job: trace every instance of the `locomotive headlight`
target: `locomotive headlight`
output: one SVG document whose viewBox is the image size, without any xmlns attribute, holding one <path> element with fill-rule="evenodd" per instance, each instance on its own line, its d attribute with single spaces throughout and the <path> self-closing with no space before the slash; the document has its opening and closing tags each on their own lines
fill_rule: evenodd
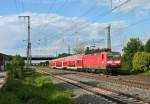
<svg viewBox="0 0 150 104">
<path fill-rule="evenodd" d="M 108 64 L 112 64 L 114 62 L 111 61 L 107 61 Z"/>
<path fill-rule="evenodd" d="M 120 64 L 120 61 L 116 61 L 113 63 Z"/>
</svg>

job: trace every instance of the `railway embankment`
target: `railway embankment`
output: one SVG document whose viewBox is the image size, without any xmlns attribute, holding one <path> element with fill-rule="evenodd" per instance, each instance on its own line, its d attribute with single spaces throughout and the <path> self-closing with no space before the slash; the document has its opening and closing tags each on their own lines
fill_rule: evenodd
<svg viewBox="0 0 150 104">
<path fill-rule="evenodd" d="M 103 89 L 114 92 L 120 94 L 120 96 L 125 96 L 130 98 L 131 96 L 131 99 L 136 99 L 145 102 L 149 103 L 150 101 L 150 97 L 149 99 L 150 93 L 150 86 L 149 88 L 150 83 L 146 80 L 144 80 L 150 78 L 147 76 L 132 76 L 128 78 L 126 75 L 126 79 L 123 79 L 122 76 L 102 76 L 95 74 L 79 72 L 70 71 L 62 70 L 55 70 L 57 69 L 52 70 L 48 69 L 50 70 L 43 69 L 43 71 L 45 71 L 54 75 L 55 76 L 59 76 L 71 79 L 79 82 L 82 83 L 95 87 L 102 89 Z M 138 79 L 136 80 L 133 78 Z M 142 80 L 138 80 L 139 79 L 141 79 Z"/>
</svg>

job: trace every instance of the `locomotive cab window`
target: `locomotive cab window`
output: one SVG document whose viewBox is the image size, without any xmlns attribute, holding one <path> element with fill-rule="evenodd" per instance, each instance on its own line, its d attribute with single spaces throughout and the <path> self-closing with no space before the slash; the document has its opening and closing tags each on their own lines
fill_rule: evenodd
<svg viewBox="0 0 150 104">
<path fill-rule="evenodd" d="M 62 63 L 65 64 L 67 64 L 67 62 Z"/>
<path fill-rule="evenodd" d="M 110 60 L 120 60 L 121 59 L 121 55 L 118 53 L 112 53 L 108 54 L 107 58 Z"/>
</svg>

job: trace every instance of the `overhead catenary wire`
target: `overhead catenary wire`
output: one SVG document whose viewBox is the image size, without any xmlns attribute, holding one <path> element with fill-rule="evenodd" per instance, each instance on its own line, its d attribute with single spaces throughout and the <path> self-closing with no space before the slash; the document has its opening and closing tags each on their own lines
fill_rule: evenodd
<svg viewBox="0 0 150 104">
<path fill-rule="evenodd" d="M 14 0 L 14 2 L 16 9 L 18 9 L 18 5 L 17 0 Z"/>
<path fill-rule="evenodd" d="M 140 24 L 144 23 L 145 22 L 150 21 L 150 17 L 146 18 L 145 18 L 135 22 L 130 24 L 129 25 L 122 28 L 119 29 L 124 29 L 124 28 L 128 29 Z M 122 34 L 127 32 L 127 31 L 124 32 L 120 35 L 124 35 Z M 114 32 L 114 33 L 118 31 L 117 30 L 115 31 Z"/>
<path fill-rule="evenodd" d="M 112 9 L 110 13 L 108 12 L 106 12 L 106 14 L 110 14 L 112 11 L 116 10 L 116 7 Z M 91 24 L 87 24 L 88 25 L 84 26 L 85 28 Z M 125 4 L 123 2 L 122 5 L 117 6 L 119 7 L 123 5 Z M 131 1 L 132 0 L 128 0 L 126 1 Z M 83 28 L 82 26 L 81 30 Z M 85 24 L 81 24 L 84 25 L 85 25 Z M 128 2 L 124 2 L 126 3 Z M 95 17 L 97 17 L 96 15 Z M 105 16 L 105 15 L 104 14 L 104 16 Z"/>
<path fill-rule="evenodd" d="M 41 27 L 41 30 L 39 34 L 43 34 L 43 33 L 47 27 L 48 27 L 49 23 L 54 23 L 58 21 L 53 21 L 55 22 L 47 22 L 43 27 L 42 29 Z M 55 8 L 55 12 L 59 12 L 58 11 L 63 9 L 67 3 L 68 0 L 64 0 L 66 1 L 63 3 L 64 4 L 60 6 L 57 10 Z M 57 0 L 53 1 L 52 5 L 50 6 L 49 11 L 50 11 L 54 8 L 54 5 L 56 1 Z M 55 16 L 51 18 L 51 19 L 55 18 Z M 46 17 L 48 16 L 44 16 Z M 45 18 L 45 19 L 46 19 L 47 18 Z M 49 12 L 49 13 L 50 13 L 50 12 Z"/>
<path fill-rule="evenodd" d="M 122 47 L 123 48 L 127 42 L 127 41 L 129 41 L 130 37 L 127 38 L 127 37 L 124 37 L 122 43 L 113 45 L 113 48 L 121 48 Z M 148 40 L 148 38 L 146 37 L 143 38 L 143 37 L 138 38 L 143 42 L 145 41 Z M 148 32 L 144 32 L 144 33 L 138 33 L 138 34 L 148 34 Z M 131 37 L 132 36 L 132 34 L 135 34 L 135 33 L 129 33 Z M 149 39 L 150 39 L 150 36 Z M 137 33 L 136 33 L 137 34 Z"/>
<path fill-rule="evenodd" d="M 106 13 L 102 13 L 101 15 L 94 16 L 96 17 L 101 16 L 101 18 L 105 17 L 106 16 L 113 12 L 115 10 L 126 4 L 130 1 L 132 0 L 126 0 L 126 1 L 115 7 L 110 10 L 105 12 Z M 80 26 L 79 30 L 80 29 L 85 28 L 89 26 L 90 25 L 92 25 L 88 23 L 86 24 L 79 24 Z M 72 27 L 64 30 L 63 31 L 63 32 L 57 33 L 62 35 L 66 33 L 67 33 L 71 28 L 72 30 Z M 106 28 L 105 26 L 104 30 Z M 83 26 L 83 27 L 82 28 L 82 26 Z"/>
<path fill-rule="evenodd" d="M 68 1 L 69 0 L 65 0 L 63 4 L 58 8 L 54 11 L 57 12 L 62 10 L 63 7 L 64 9 L 66 5 Z"/>
<path fill-rule="evenodd" d="M 82 17 L 86 15 L 96 7 L 93 7 L 95 6 L 89 8 L 89 9 L 79 16 L 80 17 Z M 59 21 L 55 21 L 53 22 L 49 22 L 46 24 L 45 24 L 43 28 L 46 29 L 46 28 L 49 24 L 50 23 L 54 23 Z M 64 29 L 63 32 L 68 31 L 66 30 L 70 30 L 70 28 L 68 29 Z M 63 9 L 65 7 L 65 3 L 64 2 Z M 67 2 L 69 0 L 66 0 L 66 4 Z M 74 22 L 73 20 L 72 23 Z M 72 26 L 71 28 L 73 28 Z M 62 11 L 62 8 L 61 9 Z M 58 9 L 57 8 L 57 10 L 58 10 Z M 44 32 L 44 31 L 43 30 L 43 32 Z"/>
<path fill-rule="evenodd" d="M 53 2 L 51 2 L 51 0 L 48 1 L 52 3 L 49 3 L 51 4 L 48 9 L 49 13 L 48 11 L 49 14 L 51 10 L 53 10 L 56 0 L 53 0 Z M 46 28 L 48 25 L 48 23 L 46 23 L 42 28 L 41 27 L 39 31 L 41 32 L 38 34 L 42 34 L 42 33 Z M 47 17 L 46 15 L 44 21 L 45 19 L 46 21 Z M 54 18 L 54 17 L 53 16 L 53 18 Z M 40 40 L 41 40 L 41 39 L 40 38 Z"/>
<path fill-rule="evenodd" d="M 89 8 L 89 9 L 79 16 L 80 17 L 86 16 L 86 15 L 92 11 L 95 7 L 96 6 L 93 6 Z M 71 28 L 65 29 L 61 32 L 65 32 L 73 28 L 72 26 Z M 44 27 L 46 28 L 47 27 L 49 23 L 47 23 Z M 55 22 L 57 22 L 56 20 Z M 72 22 L 74 22 L 73 20 Z M 50 23 L 52 23 L 51 21 Z M 66 1 L 67 1 L 68 0 L 66 0 Z"/>
<path fill-rule="evenodd" d="M 103 18 L 111 13 L 119 8 L 132 1 L 133 0 L 127 0 L 122 3 L 114 7 L 115 8 L 111 7 L 113 8 L 101 14 L 99 14 L 93 18 L 95 18 L 99 17 Z"/>
<path fill-rule="evenodd" d="M 99 16 L 101 17 L 99 18 L 103 18 L 111 13 L 115 10 L 126 4 L 132 0 L 126 0 L 126 1 L 120 4 L 112 9 L 105 12 L 101 14 L 94 17 L 97 18 Z M 86 23 L 88 24 L 79 24 L 80 28 L 79 29 L 87 28 L 87 27 L 91 25 L 92 24 Z M 68 29 L 67 29 L 64 31 L 58 34 L 62 34 L 61 35 L 66 33 L 67 32 L 71 29 L 72 29 L 72 27 Z"/>
<path fill-rule="evenodd" d="M 48 14 L 49 12 L 50 14 L 52 10 L 56 12 L 58 12 L 58 11 L 63 9 L 61 8 L 64 8 L 68 0 L 64 0 L 66 1 L 63 3 L 64 4 L 59 7 L 61 9 L 56 9 L 58 10 L 54 9 L 54 5 L 56 4 L 56 0 L 54 0 L 49 7 L 48 11 L 49 10 Z M 41 29 L 40 27 L 40 33 L 37 34 L 43 34 L 43 32 L 46 28 L 47 26 L 48 28 L 49 23 L 50 22 L 46 23 Z M 47 16 L 45 16 L 45 19 L 47 19 Z M 55 16 L 51 18 L 51 19 L 55 18 Z M 54 23 L 56 22 L 52 22 L 50 23 Z M 51 3 L 51 0 L 50 1 Z M 41 39 L 40 38 L 40 40 L 41 40 Z M 46 39 L 46 41 L 47 41 L 47 40 Z"/>
<path fill-rule="evenodd" d="M 131 25 L 126 26 L 127 29 L 131 28 L 135 26 L 143 23 L 147 21 L 150 21 L 150 17 L 146 18 L 143 19 L 130 24 Z M 121 37 L 124 33 L 128 32 L 126 31 L 124 32 L 120 35 Z M 121 47 L 123 45 L 125 45 L 121 43 L 120 46 Z M 115 32 L 117 32 L 116 30 Z M 124 38 L 125 40 L 125 37 Z M 124 41 L 123 40 L 123 42 L 124 42 Z M 119 48 L 119 45 L 118 46 Z M 115 45 L 115 47 L 116 47 L 116 46 Z"/>
<path fill-rule="evenodd" d="M 18 2 L 20 6 L 21 10 L 21 12 L 24 12 L 24 1 L 23 0 L 19 0 Z"/>
<path fill-rule="evenodd" d="M 91 7 L 87 10 L 87 11 L 80 15 L 80 17 L 81 17 L 86 15 L 96 7 L 93 6 Z M 48 22 L 45 26 L 44 24 L 43 31 L 41 31 L 40 35 L 41 34 L 44 34 L 42 32 L 44 32 L 44 31 L 49 24 L 50 23 L 58 22 L 59 21 L 56 21 L 52 22 Z M 67 3 L 68 0 L 66 0 L 66 2 L 62 5 L 63 9 Z M 59 10 L 58 8 L 57 10 Z M 72 22 L 74 22 L 73 20 Z M 62 10 L 62 9 L 61 8 L 61 10 Z M 44 27 L 45 27 L 45 28 L 44 29 Z"/>
</svg>

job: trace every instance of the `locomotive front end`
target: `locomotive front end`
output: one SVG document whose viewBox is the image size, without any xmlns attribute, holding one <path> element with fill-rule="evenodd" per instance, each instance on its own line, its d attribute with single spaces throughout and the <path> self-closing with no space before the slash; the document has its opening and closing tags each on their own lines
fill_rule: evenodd
<svg viewBox="0 0 150 104">
<path fill-rule="evenodd" d="M 113 73 L 119 72 L 118 71 L 121 67 L 121 54 L 118 52 L 110 52 L 109 54 L 108 52 L 107 59 L 107 66 L 109 70 Z"/>
</svg>

